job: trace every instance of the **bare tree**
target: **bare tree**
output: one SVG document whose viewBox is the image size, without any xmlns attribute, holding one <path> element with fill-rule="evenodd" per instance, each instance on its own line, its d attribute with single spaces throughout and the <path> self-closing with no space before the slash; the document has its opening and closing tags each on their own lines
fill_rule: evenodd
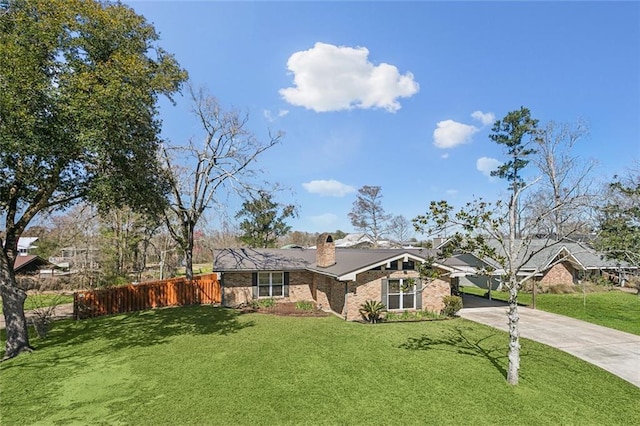
<svg viewBox="0 0 640 426">
<path fill-rule="evenodd" d="M 108 284 L 121 279 L 127 280 L 131 279 L 131 274 L 135 274 L 135 279 L 139 281 L 146 266 L 147 254 L 151 239 L 161 226 L 160 221 L 156 218 L 135 212 L 129 208 L 125 207 L 112 210 L 100 216 L 101 232 L 101 269 L 104 276 L 103 281 Z"/>
<path fill-rule="evenodd" d="M 538 129 L 533 141 L 537 152 L 532 157 L 532 161 L 540 171 L 542 178 L 539 187 L 526 201 L 525 220 L 534 221 L 541 216 L 540 212 L 551 211 L 550 215 L 544 215 L 544 220 L 538 220 L 539 234 L 552 235 L 569 235 L 577 231 L 582 231 L 587 227 L 588 215 L 591 204 L 592 196 L 590 192 L 591 181 L 590 176 L 596 164 L 595 160 L 583 160 L 573 153 L 577 143 L 587 135 L 589 131 L 587 123 L 580 121 L 574 124 L 549 121 L 544 128 Z M 564 202 L 569 199 L 572 201 L 570 210 Z"/>
<path fill-rule="evenodd" d="M 353 226 L 357 229 L 366 233 L 371 237 L 375 245 L 379 242 L 386 228 L 386 223 L 391 216 L 386 214 L 381 202 L 382 196 L 380 186 L 369 186 L 365 185 L 359 189 L 351 211 L 348 215 Z"/>
<path fill-rule="evenodd" d="M 391 218 L 388 228 L 388 234 L 398 242 L 402 243 L 407 241 L 414 235 L 412 223 L 403 215 L 397 215 Z"/>
<path fill-rule="evenodd" d="M 251 179 L 259 171 L 251 168 L 252 163 L 263 152 L 280 142 L 283 135 L 280 131 L 274 135 L 270 133 L 266 141 L 260 141 L 247 128 L 248 117 L 234 110 L 224 111 L 217 100 L 203 88 L 196 90 L 189 85 L 189 93 L 192 104 L 192 111 L 204 133 L 200 142 L 191 138 L 185 146 L 164 147 L 162 153 L 166 172 L 170 175 L 171 192 L 169 206 L 165 213 L 165 222 L 172 237 L 185 255 L 185 268 L 187 280 L 193 278 L 193 264 L 194 230 L 206 209 L 210 208 L 219 199 L 221 190 L 234 191 L 240 194 L 254 193 L 258 190 L 251 185 Z"/>
</svg>

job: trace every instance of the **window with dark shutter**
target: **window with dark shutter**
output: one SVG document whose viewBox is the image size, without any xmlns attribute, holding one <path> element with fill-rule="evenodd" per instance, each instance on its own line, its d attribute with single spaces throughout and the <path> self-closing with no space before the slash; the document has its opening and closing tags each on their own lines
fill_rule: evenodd
<svg viewBox="0 0 640 426">
<path fill-rule="evenodd" d="M 258 284 L 258 275 L 255 271 L 253 274 L 252 272 L 252 288 L 253 298 L 256 299 L 259 297 L 258 289 L 259 291 Z"/>
</svg>

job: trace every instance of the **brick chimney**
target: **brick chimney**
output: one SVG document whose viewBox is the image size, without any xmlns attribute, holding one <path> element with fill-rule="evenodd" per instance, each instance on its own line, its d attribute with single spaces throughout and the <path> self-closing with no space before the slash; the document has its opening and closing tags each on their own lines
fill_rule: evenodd
<svg viewBox="0 0 640 426">
<path fill-rule="evenodd" d="M 322 267 L 324 268 L 332 266 L 336 263 L 335 250 L 335 244 L 332 237 L 329 233 L 323 233 L 318 236 L 316 244 L 316 262 L 318 267 Z"/>
</svg>

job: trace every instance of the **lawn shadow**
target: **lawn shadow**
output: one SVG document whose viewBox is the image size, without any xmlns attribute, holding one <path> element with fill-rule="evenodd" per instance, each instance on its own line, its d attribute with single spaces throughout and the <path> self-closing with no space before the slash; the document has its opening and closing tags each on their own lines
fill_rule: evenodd
<svg viewBox="0 0 640 426">
<path fill-rule="evenodd" d="M 489 342 L 490 339 L 501 334 L 496 332 L 479 338 L 476 331 L 466 330 L 460 327 L 455 327 L 451 329 L 454 332 L 441 336 L 433 336 L 424 334 L 419 337 L 411 337 L 405 342 L 397 347 L 408 350 L 420 350 L 425 351 L 436 350 L 452 352 L 463 355 L 486 358 L 499 372 L 506 380 L 507 372 L 503 361 L 508 358 L 505 353 L 505 347 L 501 346 L 496 346 L 495 342 Z"/>
<path fill-rule="evenodd" d="M 46 347 L 55 346 L 59 347 L 74 346 L 80 343 L 86 343 L 92 340 L 100 341 L 101 352 L 108 350 L 117 351 L 121 349 L 136 347 L 146 347 L 166 343 L 172 338 L 183 335 L 226 335 L 235 333 L 243 329 L 254 325 L 253 321 L 239 320 L 239 315 L 235 310 L 207 305 L 192 306 L 157 309 L 77 321 L 68 320 L 56 326 L 58 333 L 52 333 L 46 340 L 36 343 L 36 350 L 39 346 Z"/>
</svg>

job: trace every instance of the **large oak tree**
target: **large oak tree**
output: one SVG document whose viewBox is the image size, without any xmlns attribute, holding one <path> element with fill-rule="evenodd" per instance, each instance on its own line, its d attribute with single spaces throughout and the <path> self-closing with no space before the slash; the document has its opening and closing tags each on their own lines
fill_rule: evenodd
<svg viewBox="0 0 640 426">
<path fill-rule="evenodd" d="M 159 129 L 156 105 L 159 96 L 176 93 L 187 74 L 170 55 L 157 45 L 158 36 L 153 27 L 131 9 L 121 4 L 86 0 L 0 0 L 0 211 L 5 224 L 5 240 L 0 255 L 0 292 L 3 302 L 7 336 L 4 358 L 11 358 L 30 348 L 24 312 L 25 291 L 17 287 L 13 271 L 18 239 L 31 220 L 40 212 L 63 208 L 80 199 L 86 199 L 105 210 L 112 206 L 128 205 L 141 210 L 162 205 L 167 186 L 158 163 Z"/>
</svg>

